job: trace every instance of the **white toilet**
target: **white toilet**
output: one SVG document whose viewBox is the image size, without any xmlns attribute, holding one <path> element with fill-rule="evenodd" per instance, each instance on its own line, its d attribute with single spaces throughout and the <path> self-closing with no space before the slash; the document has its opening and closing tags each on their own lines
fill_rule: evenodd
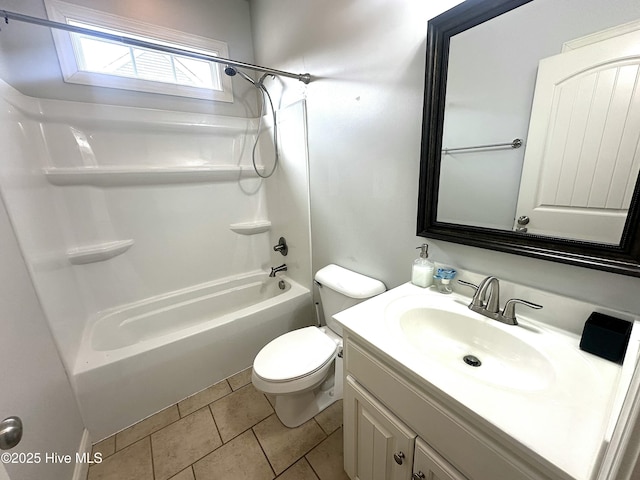
<svg viewBox="0 0 640 480">
<path fill-rule="evenodd" d="M 282 423 L 288 427 L 299 426 L 343 396 L 342 327 L 333 319 L 333 315 L 385 291 L 386 287 L 382 282 L 335 265 L 329 265 L 317 271 L 315 279 L 319 289 L 326 326 L 318 327 L 313 326 L 303 328 L 281 335 L 262 348 L 255 358 L 253 365 L 252 383 L 258 390 L 275 396 L 275 411 Z"/>
</svg>

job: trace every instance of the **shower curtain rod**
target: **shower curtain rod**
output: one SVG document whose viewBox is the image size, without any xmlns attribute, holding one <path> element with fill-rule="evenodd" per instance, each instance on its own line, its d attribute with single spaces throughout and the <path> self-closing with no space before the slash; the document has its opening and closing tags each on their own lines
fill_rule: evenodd
<svg viewBox="0 0 640 480">
<path fill-rule="evenodd" d="M 119 42 L 130 46 L 134 46 L 151 49 L 165 53 L 176 54 L 189 57 L 252 70 L 265 73 L 297 79 L 306 84 L 310 83 L 311 77 L 310 73 L 300 74 L 295 74 L 290 72 L 278 70 L 224 58 L 189 51 L 178 48 L 155 44 L 127 37 L 97 31 L 31 16 L 8 11 L 4 10 L 0 10 L 0 18 L 4 18 L 7 25 L 10 19 L 18 21 L 91 36 Z"/>
</svg>

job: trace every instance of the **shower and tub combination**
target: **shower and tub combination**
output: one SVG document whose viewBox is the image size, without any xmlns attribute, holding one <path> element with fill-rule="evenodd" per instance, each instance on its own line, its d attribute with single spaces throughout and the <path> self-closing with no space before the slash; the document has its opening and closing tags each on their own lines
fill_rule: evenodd
<svg viewBox="0 0 640 480">
<path fill-rule="evenodd" d="M 74 377 L 80 404 L 84 406 L 84 413 L 94 420 L 90 428 L 101 438 L 113 430 L 114 417 L 119 422 L 116 431 L 251 365 L 256 352 L 279 333 L 301 327 L 309 320 L 310 290 L 287 277 L 271 278 L 261 270 L 210 282 L 206 284 L 109 310 L 96 315 L 85 330 L 76 362 Z M 114 416 L 105 416 L 103 412 L 113 412 Z"/>
<path fill-rule="evenodd" d="M 242 64 L 228 67 L 251 82 L 259 92 L 261 118 L 247 118 L 44 99 L 27 97 L 0 80 L 2 143 L 6 153 L 0 161 L 0 188 L 50 327 L 77 396 L 84 422 L 95 442 L 251 365 L 257 352 L 271 340 L 288 331 L 305 326 L 313 319 L 305 104 L 302 100 L 278 111 L 277 120 L 262 77 L 255 81 L 239 69 Z M 274 246 L 283 235 L 288 243 L 287 270 L 269 276 L 270 268 L 281 264 L 283 258 Z"/>
</svg>

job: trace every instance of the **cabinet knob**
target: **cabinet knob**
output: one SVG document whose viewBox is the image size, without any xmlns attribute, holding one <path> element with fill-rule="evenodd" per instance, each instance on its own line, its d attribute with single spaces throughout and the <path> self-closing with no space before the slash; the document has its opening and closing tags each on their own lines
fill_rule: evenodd
<svg viewBox="0 0 640 480">
<path fill-rule="evenodd" d="M 399 453 L 394 453 L 393 457 L 395 462 L 399 465 L 402 465 L 404 460 L 405 456 L 403 452 L 397 452 Z"/>
<path fill-rule="evenodd" d="M 411 478 L 413 479 L 411 480 L 423 480 L 427 477 L 425 475 L 422 471 L 418 471 L 418 472 L 413 474 Z"/>
</svg>

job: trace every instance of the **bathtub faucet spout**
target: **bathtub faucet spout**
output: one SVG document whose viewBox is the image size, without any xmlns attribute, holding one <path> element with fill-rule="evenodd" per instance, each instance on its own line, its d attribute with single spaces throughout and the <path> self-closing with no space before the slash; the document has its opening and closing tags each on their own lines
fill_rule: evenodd
<svg viewBox="0 0 640 480">
<path fill-rule="evenodd" d="M 271 267 L 271 271 L 269 275 L 269 277 L 276 277 L 276 273 L 283 271 L 287 271 L 287 265 L 285 264 L 283 264 L 277 267 Z"/>
</svg>

